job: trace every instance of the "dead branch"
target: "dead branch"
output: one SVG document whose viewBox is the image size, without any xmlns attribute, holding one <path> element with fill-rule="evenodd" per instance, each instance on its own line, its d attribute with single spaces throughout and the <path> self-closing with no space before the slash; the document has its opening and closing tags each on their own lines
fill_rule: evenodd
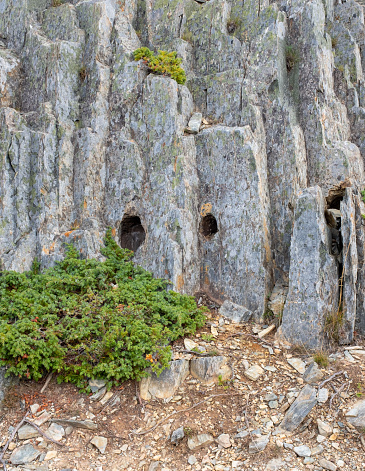
<svg viewBox="0 0 365 471">
<path fill-rule="evenodd" d="M 7 470 L 5 462 L 3 458 L 9 445 L 12 441 L 16 434 L 20 428 L 24 423 L 27 419 L 26 419 L 29 413 L 29 411 L 27 411 L 25 415 L 21 421 L 15 428 L 12 433 L 10 437 L 6 443 L 1 453 L 0 458 L 0 462 L 3 464 L 4 470 L 5 471 Z"/>
<path fill-rule="evenodd" d="M 132 431 L 131 433 L 138 436 L 140 435 L 144 435 L 151 432 L 156 429 L 159 425 L 168 419 L 175 415 L 189 411 L 208 401 L 213 398 L 218 397 L 224 396 L 227 397 L 240 396 L 244 395 L 241 393 L 229 394 L 225 394 L 221 393 L 223 394 L 218 394 L 212 395 L 201 401 L 186 409 L 183 409 L 176 411 L 173 412 L 162 419 L 149 429 L 145 431 L 140 432 L 136 432 Z"/>
<path fill-rule="evenodd" d="M 52 378 L 53 374 L 53 372 L 51 372 L 48 376 L 40 392 L 42 395 L 46 389 L 49 383 Z"/>
<path fill-rule="evenodd" d="M 332 403 L 334 398 L 338 395 L 339 395 L 346 385 L 347 384 L 346 382 L 341 385 L 341 387 L 337 390 L 338 389 L 334 388 L 335 389 L 335 393 L 331 396 L 330 401 L 330 410 L 332 407 Z"/>
<path fill-rule="evenodd" d="M 318 388 L 318 392 L 324 385 L 331 381 L 336 377 L 341 375 L 345 373 L 344 372 L 342 369 L 342 371 L 335 373 L 327 379 L 323 381 L 323 382 L 319 384 Z"/>
<path fill-rule="evenodd" d="M 38 426 L 28 419 L 25 419 L 25 422 L 32 426 L 43 436 L 48 440 L 55 444 L 59 445 L 60 446 L 65 446 L 65 444 L 59 442 L 54 440 L 50 437 L 45 434 L 40 428 L 39 426 Z"/>
</svg>

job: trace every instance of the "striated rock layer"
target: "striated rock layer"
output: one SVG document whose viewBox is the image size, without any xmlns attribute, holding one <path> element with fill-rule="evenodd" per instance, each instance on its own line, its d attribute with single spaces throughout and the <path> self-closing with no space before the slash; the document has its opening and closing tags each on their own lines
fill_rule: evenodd
<svg viewBox="0 0 365 471">
<path fill-rule="evenodd" d="M 170 279 L 177 290 L 191 294 L 202 289 L 218 301 L 228 300 L 249 310 L 257 320 L 263 315 L 271 292 L 289 292 L 283 311 L 283 334 L 291 342 L 317 348 L 326 341 L 328 318 L 341 317 L 337 331 L 339 342 L 350 343 L 355 330 L 365 334 L 365 236 L 362 222 L 365 144 L 365 91 L 364 84 L 365 44 L 364 7 L 354 1 L 320 0 L 211 0 L 203 3 L 192 0 L 89 0 L 62 2 L 51 0 L 0 0 L 0 262 L 3 269 L 28 270 L 36 256 L 44 268 L 63 257 L 65 243 L 74 243 L 85 257 L 100 257 L 100 246 L 107 227 L 111 227 L 118 243 L 135 251 L 135 260 L 157 276 Z M 140 46 L 178 51 L 189 79 L 183 87 L 167 77 L 150 75 L 142 62 L 134 62 L 132 52 Z M 196 135 L 184 131 L 194 111 L 202 114 L 204 124 Z"/>
</svg>

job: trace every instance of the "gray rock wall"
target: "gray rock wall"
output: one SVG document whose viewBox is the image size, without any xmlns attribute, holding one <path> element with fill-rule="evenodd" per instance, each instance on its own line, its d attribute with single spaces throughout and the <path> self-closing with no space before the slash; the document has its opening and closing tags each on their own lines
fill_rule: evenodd
<svg viewBox="0 0 365 471">
<path fill-rule="evenodd" d="M 107 227 L 111 227 L 118 243 L 138 220 L 143 242 L 135 254 L 136 261 L 159 276 L 170 279 L 177 290 L 191 294 L 202 289 L 222 303 L 226 299 L 243 306 L 260 319 L 275 285 L 289 289 L 289 298 L 284 309 L 283 330 L 293 342 L 309 344 L 305 333 L 315 321 L 319 322 L 318 343 L 326 336 L 323 306 L 331 299 L 329 308 L 343 312 L 340 342 L 351 342 L 354 329 L 365 334 L 365 281 L 363 205 L 365 143 L 364 138 L 365 97 L 364 86 L 365 45 L 364 8 L 355 2 L 284 0 L 212 0 L 202 3 L 191 0 L 72 0 L 54 8 L 52 0 L 0 0 L 0 262 L 3 269 L 28 270 L 36 256 L 46 268 L 62 257 L 65 242 L 74 242 L 85 257 L 100 257 L 100 246 Z M 143 63 L 133 61 L 132 51 L 143 45 L 156 49 L 177 50 L 189 79 L 184 87 L 167 77 L 149 75 Z M 184 131 L 193 112 L 203 113 L 203 126 L 196 136 Z M 332 220 L 327 210 L 341 210 L 338 221 Z M 301 209 L 304 199 L 313 199 L 311 208 Z M 304 324 L 303 330 L 297 328 L 299 318 Z M 312 279 L 304 284 L 302 273 Z M 338 286 L 343 271 L 343 288 Z"/>
</svg>

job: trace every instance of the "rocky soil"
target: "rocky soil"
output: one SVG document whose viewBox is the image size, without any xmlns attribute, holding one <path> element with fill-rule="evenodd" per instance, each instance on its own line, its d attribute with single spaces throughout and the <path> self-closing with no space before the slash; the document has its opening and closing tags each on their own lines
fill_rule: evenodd
<svg viewBox="0 0 365 471">
<path fill-rule="evenodd" d="M 328 470 L 363 470 L 365 465 L 364 452 L 365 403 L 362 399 L 365 388 L 362 371 L 365 358 L 364 342 L 329 353 L 327 366 L 318 366 L 306 351 L 287 347 L 279 343 L 272 331 L 260 338 L 265 326 L 253 324 L 242 326 L 224 317 L 216 310 L 212 310 L 207 325 L 193 338 L 177 342 L 173 345 L 174 359 L 171 371 L 140 385 L 130 382 L 107 392 L 102 382 L 92 381 L 93 395 L 80 394 L 71 384 L 57 384 L 54 377 L 42 394 L 44 383 L 22 382 L 8 391 L 0 415 L 0 439 L 2 448 L 29 410 L 28 420 L 40 426 L 40 431 L 29 424 L 22 425 L 10 442 L 4 457 L 8 471 L 22 470 L 69 470 L 118 471 L 123 469 L 148 471 L 197 470 Z M 149 390 L 156 394 L 147 401 L 142 398 Z M 327 356 L 318 354 L 315 359 L 325 361 Z M 191 367 L 184 373 L 185 361 Z"/>
</svg>

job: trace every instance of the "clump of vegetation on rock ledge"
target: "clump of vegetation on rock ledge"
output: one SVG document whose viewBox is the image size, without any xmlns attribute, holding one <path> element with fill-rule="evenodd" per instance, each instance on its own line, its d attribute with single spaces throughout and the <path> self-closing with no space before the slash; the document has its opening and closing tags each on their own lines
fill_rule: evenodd
<svg viewBox="0 0 365 471">
<path fill-rule="evenodd" d="M 181 66 L 182 59 L 177 57 L 177 53 L 164 51 L 159 50 L 156 56 L 151 50 L 146 47 L 142 47 L 134 51 L 134 58 L 136 61 L 143 60 L 150 71 L 156 74 L 169 76 L 179 84 L 186 84 L 186 75 L 184 70 Z"/>
<path fill-rule="evenodd" d="M 69 244 L 65 259 L 41 274 L 36 263 L 32 271 L 24 273 L 9 271 L 0 272 L 0 366 L 8 366 L 8 373 L 37 380 L 50 371 L 59 373 L 58 380 L 74 383 L 85 390 L 88 378 L 100 378 L 108 381 L 109 386 L 128 379 L 139 379 L 146 375 L 146 368 L 150 367 L 158 374 L 168 365 L 171 354 L 169 343 L 181 336 L 191 334 L 205 323 L 204 310 L 197 307 L 194 298 L 167 290 L 169 281 L 153 278 L 152 274 L 131 262 L 133 252 L 120 248 L 113 239 L 109 230 L 102 253 L 107 258 L 101 262 L 94 259 L 82 260 L 74 247 Z"/>
</svg>

